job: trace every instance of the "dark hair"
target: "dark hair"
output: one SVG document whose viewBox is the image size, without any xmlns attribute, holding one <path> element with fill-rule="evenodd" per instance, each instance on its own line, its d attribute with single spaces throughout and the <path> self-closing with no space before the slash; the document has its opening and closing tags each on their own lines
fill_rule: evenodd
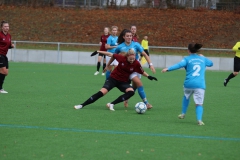
<svg viewBox="0 0 240 160">
<path fill-rule="evenodd" d="M 1 20 L 1 26 L 2 28 L 3 24 L 9 23 L 8 22 L 3 20 L 2 22 Z"/>
<path fill-rule="evenodd" d="M 127 29 L 123 29 L 120 34 L 118 38 L 118 39 L 117 43 L 120 44 L 124 42 L 125 42 L 124 38 L 122 37 L 126 35 L 126 33 L 131 33 L 131 31 Z"/>
<path fill-rule="evenodd" d="M 200 50 L 199 49 L 204 45 L 196 43 L 192 43 L 188 45 L 188 50 L 192 53 L 196 53 Z"/>
</svg>

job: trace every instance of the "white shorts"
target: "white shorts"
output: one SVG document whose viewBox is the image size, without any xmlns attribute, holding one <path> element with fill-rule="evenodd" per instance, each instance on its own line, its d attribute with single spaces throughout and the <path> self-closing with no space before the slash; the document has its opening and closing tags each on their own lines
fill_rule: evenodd
<svg viewBox="0 0 240 160">
<path fill-rule="evenodd" d="M 133 72 L 129 77 L 130 81 L 131 80 L 135 77 L 137 77 L 135 76 L 139 77 L 140 80 L 141 78 L 141 74 L 137 73 L 138 72 Z"/>
<path fill-rule="evenodd" d="M 199 89 L 194 89 L 184 88 L 184 95 L 186 98 L 186 100 L 187 98 L 188 100 L 193 93 L 193 97 L 195 104 L 199 104 L 202 105 L 204 100 L 204 98 L 205 90 L 203 89 L 197 88 Z"/>
<path fill-rule="evenodd" d="M 118 65 L 118 61 L 116 59 L 109 65 L 116 66 Z M 106 64 L 108 64 L 108 63 L 111 58 L 112 57 L 106 56 Z"/>
</svg>

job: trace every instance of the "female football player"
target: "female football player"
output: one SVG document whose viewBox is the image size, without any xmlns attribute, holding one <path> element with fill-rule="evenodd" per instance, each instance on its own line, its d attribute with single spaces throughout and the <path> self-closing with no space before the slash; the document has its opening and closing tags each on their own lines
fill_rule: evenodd
<svg viewBox="0 0 240 160">
<path fill-rule="evenodd" d="M 126 29 L 124 29 L 120 34 L 118 38 L 118 45 L 115 51 L 117 54 L 126 52 L 130 49 L 134 49 L 135 53 L 136 53 L 140 52 L 146 59 L 149 64 L 150 68 L 154 74 L 155 72 L 155 68 L 154 68 L 152 63 L 151 63 L 150 59 L 144 51 L 140 44 L 137 42 L 132 41 L 132 34 L 130 30 Z M 134 89 L 138 89 L 138 92 L 140 96 L 143 101 L 147 106 L 148 110 L 152 108 L 152 106 L 148 101 L 144 90 L 143 85 L 140 79 L 141 75 L 137 73 L 132 73 L 129 78 L 133 83 L 133 87 Z M 99 52 L 108 56 L 112 56 L 111 53 L 103 52 Z M 127 107 L 128 105 L 128 101 L 127 99 L 124 103 L 124 106 Z M 138 54 L 135 54 L 136 61 L 137 60 L 139 60 L 139 58 Z M 91 56 L 96 55 L 98 51 L 94 51 Z"/>
<path fill-rule="evenodd" d="M 107 50 L 109 52 L 113 54 L 115 53 L 115 50 L 118 44 L 117 42 L 118 38 L 117 34 L 118 30 L 118 27 L 116 26 L 112 26 L 111 29 L 111 35 L 108 37 L 107 42 L 105 46 L 105 47 Z M 108 77 L 109 77 L 113 67 L 118 65 L 118 62 L 115 60 L 110 66 L 108 71 L 106 73 L 106 79 L 108 79 Z M 106 57 L 106 62 L 107 64 L 110 59 L 110 57 Z"/>
<path fill-rule="evenodd" d="M 101 36 L 99 44 L 101 45 L 100 50 L 101 51 L 107 51 L 105 47 L 106 41 L 107 43 L 107 39 L 110 35 L 109 33 L 109 29 L 110 28 L 106 27 L 104 29 L 104 34 Z M 99 74 L 99 70 L 101 65 L 102 57 L 103 59 L 103 71 L 106 66 L 106 59 L 105 55 L 104 55 L 100 53 L 99 52 L 97 66 L 97 70 L 94 74 L 94 75 L 98 75 Z M 102 73 L 102 75 L 105 75 L 105 73 Z"/>
<path fill-rule="evenodd" d="M 136 32 L 137 32 L 137 29 L 135 25 L 131 25 L 133 26 L 130 26 L 130 28 L 132 35 L 132 39 L 134 42 L 138 42 L 138 36 Z"/>
<path fill-rule="evenodd" d="M 11 43 L 11 35 L 7 32 L 9 32 L 9 23 L 5 21 L 2 21 L 1 24 L 1 29 L 2 31 L 0 33 L 0 93 L 9 93 L 3 89 L 3 85 L 5 78 L 8 74 L 8 67 L 9 69 L 8 59 L 6 55 L 7 55 L 8 51 L 8 49 L 13 48 L 14 48 L 14 44 Z"/>
<path fill-rule="evenodd" d="M 206 85 L 205 82 L 205 73 L 206 67 L 210 67 L 213 66 L 213 62 L 207 58 L 202 55 L 197 53 L 202 46 L 202 44 L 201 44 L 195 43 L 197 44 L 189 44 L 188 47 L 189 56 L 183 58 L 182 61 L 170 67 L 162 69 L 163 74 L 165 72 L 176 70 L 181 68 L 185 68 L 186 72 L 186 77 L 184 83 L 184 94 L 182 102 L 182 113 L 177 117 L 180 119 L 184 119 L 186 114 L 190 99 L 191 95 L 193 95 L 193 98 L 195 103 L 196 109 L 196 113 L 197 121 L 198 125 L 204 125 L 203 120 L 202 122 L 203 108 L 203 104 Z"/>
<path fill-rule="evenodd" d="M 136 72 L 140 74 L 142 74 L 147 77 L 151 80 L 157 80 L 156 78 L 148 75 L 142 68 L 140 63 L 136 60 L 135 52 L 132 48 L 125 54 L 127 55 L 123 56 L 118 54 L 113 54 L 113 55 L 107 65 L 106 68 L 110 67 L 110 65 L 115 59 L 122 65 L 118 65 L 112 72 L 110 76 L 105 82 L 105 83 L 99 92 L 98 92 L 93 95 L 83 103 L 74 106 L 75 109 L 81 109 L 87 105 L 92 103 L 94 102 L 105 95 L 112 89 L 116 86 L 120 91 L 124 92 L 124 94 L 120 96 L 115 100 L 110 103 L 108 103 L 109 109 L 114 112 L 114 105 L 124 101 L 128 99 L 134 95 L 134 91 L 132 87 L 129 83 L 129 77 L 132 73 Z"/>
</svg>

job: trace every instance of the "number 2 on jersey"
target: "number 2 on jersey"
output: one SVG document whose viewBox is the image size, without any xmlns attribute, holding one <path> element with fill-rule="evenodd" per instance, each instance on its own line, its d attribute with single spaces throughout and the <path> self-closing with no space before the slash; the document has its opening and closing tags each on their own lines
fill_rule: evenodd
<svg viewBox="0 0 240 160">
<path fill-rule="evenodd" d="M 193 70 L 195 70 L 193 74 L 191 75 L 194 76 L 200 76 L 199 71 L 200 73 L 201 67 L 200 65 L 194 65 L 193 68 Z"/>
</svg>

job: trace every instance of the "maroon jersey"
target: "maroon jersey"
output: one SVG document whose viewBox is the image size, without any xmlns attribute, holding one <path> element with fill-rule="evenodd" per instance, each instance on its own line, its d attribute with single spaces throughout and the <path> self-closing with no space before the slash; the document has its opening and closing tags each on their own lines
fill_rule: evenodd
<svg viewBox="0 0 240 160">
<path fill-rule="evenodd" d="M 127 61 L 127 57 L 121 55 L 115 54 L 113 54 L 113 56 L 119 63 L 117 67 L 112 71 L 110 77 L 111 77 L 119 81 L 126 82 L 130 81 L 129 80 L 129 76 L 134 72 L 136 72 L 140 74 L 143 74 L 144 72 L 143 68 L 142 68 L 140 63 L 136 60 L 132 63 L 130 63 Z"/>
<path fill-rule="evenodd" d="M 102 41 L 102 44 L 100 48 L 100 51 L 107 51 L 106 47 L 105 49 L 105 45 L 107 42 L 107 38 L 111 35 L 109 34 L 107 35 L 102 35 L 100 41 L 101 43 Z"/>
<path fill-rule="evenodd" d="M 138 38 L 137 35 L 133 35 L 135 36 L 132 36 L 132 40 L 135 42 L 138 42 Z"/>
<path fill-rule="evenodd" d="M 9 48 L 11 48 L 11 43 L 12 45 L 11 40 L 11 35 L 7 33 L 6 35 L 2 32 L 0 32 L 0 54 L 6 56 Z"/>
</svg>

